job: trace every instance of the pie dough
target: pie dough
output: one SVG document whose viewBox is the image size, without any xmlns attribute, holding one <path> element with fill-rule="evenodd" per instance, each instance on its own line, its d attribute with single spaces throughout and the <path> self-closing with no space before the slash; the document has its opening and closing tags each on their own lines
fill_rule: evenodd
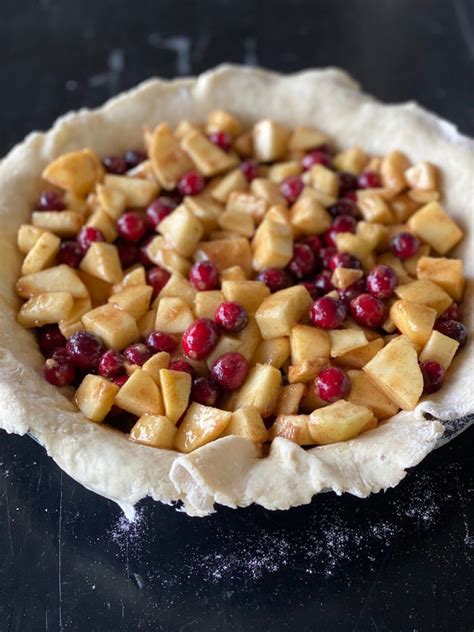
<svg viewBox="0 0 474 632">
<path fill-rule="evenodd" d="M 41 186 L 40 173 L 51 160 L 66 152 L 91 146 L 99 155 L 121 152 L 142 142 L 142 125 L 154 126 L 164 120 L 174 124 L 183 119 L 204 120 L 211 109 L 220 107 L 238 116 L 246 125 L 262 118 L 272 118 L 288 125 L 311 125 L 326 131 L 341 147 L 360 145 L 375 155 L 399 147 L 415 162 L 426 159 L 438 165 L 443 172 L 446 209 L 463 228 L 466 237 L 454 255 L 463 259 L 468 280 L 464 304 L 471 308 L 464 321 L 472 338 L 473 259 L 474 141 L 460 135 L 454 126 L 412 103 L 385 105 L 362 93 L 358 85 L 344 72 L 331 68 L 284 75 L 237 66 L 222 66 L 196 78 L 167 81 L 153 79 L 112 100 L 97 110 L 84 110 L 61 117 L 48 133 L 33 133 L 11 151 L 0 165 L 0 248 L 2 264 L 0 283 L 0 426 L 8 432 L 33 436 L 65 472 L 89 489 L 118 503 L 129 518 L 134 516 L 134 505 L 146 495 L 168 504 L 178 500 L 187 514 L 201 517 L 213 512 L 215 503 L 237 508 L 256 503 L 268 509 L 285 509 L 310 502 L 313 495 L 323 491 L 348 492 L 360 497 L 397 485 L 407 472 L 440 443 L 446 425 L 474 412 L 473 347 L 468 345 L 454 360 L 444 389 L 424 400 L 411 412 L 403 412 L 351 441 L 305 450 L 282 437 L 274 440 L 268 457 L 261 459 L 248 439 L 232 436 L 217 440 L 187 455 L 131 443 L 124 434 L 86 419 L 67 398 L 68 390 L 61 391 L 47 383 L 41 375 L 42 358 L 33 334 L 15 322 L 18 304 L 14 289 L 22 261 L 16 246 L 16 235 L 19 225 L 27 221 Z M 454 435 L 472 423 L 472 417 L 451 428 Z"/>
</svg>

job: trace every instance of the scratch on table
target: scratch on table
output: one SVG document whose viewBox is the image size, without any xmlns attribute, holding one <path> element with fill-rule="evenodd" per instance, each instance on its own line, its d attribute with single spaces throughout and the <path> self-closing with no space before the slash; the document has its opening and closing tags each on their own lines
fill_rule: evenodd
<svg viewBox="0 0 474 632">
<path fill-rule="evenodd" d="M 62 470 L 60 476 L 60 486 L 59 505 L 58 528 L 58 607 L 59 629 L 62 630 L 63 628 L 62 617 L 62 514 L 63 492 L 63 481 Z"/>
<path fill-rule="evenodd" d="M 360 622 L 365 612 L 367 606 L 369 602 L 371 596 L 377 584 L 379 578 L 389 556 L 391 551 L 389 549 L 383 559 L 374 579 L 370 586 L 360 612 L 356 623 L 352 631 L 355 632 L 358 628 Z"/>
<path fill-rule="evenodd" d="M 149 45 L 158 49 L 170 50 L 176 53 L 176 63 L 175 70 L 177 75 L 187 75 L 191 74 L 191 43 L 188 37 L 179 35 L 165 38 L 158 33 L 154 32 L 148 35 L 147 40 Z"/>
<path fill-rule="evenodd" d="M 90 78 L 88 82 L 91 87 L 100 87 L 106 85 L 108 88 L 109 94 L 114 94 L 119 90 L 120 78 L 125 66 L 125 55 L 123 49 L 118 48 L 110 50 L 107 60 L 108 71 L 94 75 Z"/>
<path fill-rule="evenodd" d="M 11 523 L 12 521 L 10 511 L 9 503 L 8 490 L 6 489 L 4 494 L 5 498 L 5 502 L 7 517 L 7 524 L 8 536 L 10 547 L 10 548 L 12 559 L 14 558 L 14 548 L 12 534 Z"/>
<path fill-rule="evenodd" d="M 456 20 L 463 39 L 470 56 L 474 58 L 474 31 L 470 23 L 464 0 L 455 0 L 454 4 Z"/>
</svg>

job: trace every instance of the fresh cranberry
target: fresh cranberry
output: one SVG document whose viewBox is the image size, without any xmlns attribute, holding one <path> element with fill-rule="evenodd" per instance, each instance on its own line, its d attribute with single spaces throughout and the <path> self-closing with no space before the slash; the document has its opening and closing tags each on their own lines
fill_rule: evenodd
<svg viewBox="0 0 474 632">
<path fill-rule="evenodd" d="M 139 214 L 133 211 L 129 211 L 120 216 L 117 221 L 117 228 L 120 236 L 126 241 L 137 242 L 146 234 L 146 224 L 144 218 Z"/>
<path fill-rule="evenodd" d="M 351 202 L 355 205 L 357 202 L 357 195 L 356 191 L 348 191 L 343 195 L 345 196 L 341 196 L 343 200 L 344 199 L 348 200 Z"/>
<path fill-rule="evenodd" d="M 44 211 L 50 210 L 51 211 L 60 211 L 65 210 L 66 206 L 58 193 L 54 191 L 43 191 L 40 195 L 37 205 L 37 210 Z"/>
<path fill-rule="evenodd" d="M 346 307 L 350 307 L 349 306 L 352 300 L 361 294 L 366 292 L 366 286 L 365 281 L 362 277 L 345 288 L 341 288 L 337 290 L 339 295 L 340 300 L 343 302 Z"/>
<path fill-rule="evenodd" d="M 234 302 L 224 302 L 216 308 L 215 316 L 215 320 L 220 327 L 220 328 L 229 333 L 238 333 L 247 326 L 249 318 L 247 312 L 241 304 Z"/>
<path fill-rule="evenodd" d="M 127 269 L 133 265 L 138 261 L 139 256 L 139 252 L 138 248 L 136 244 L 128 241 L 118 240 L 115 245 L 117 246 L 119 258 L 123 269 Z"/>
<path fill-rule="evenodd" d="M 420 363 L 420 368 L 423 376 L 424 388 L 424 393 L 429 394 L 436 392 L 441 388 L 445 378 L 445 370 L 442 365 L 435 361 L 425 361 Z"/>
<path fill-rule="evenodd" d="M 376 173 L 371 171 L 361 173 L 357 179 L 358 188 L 363 189 L 373 188 L 377 188 L 381 186 L 380 176 Z"/>
<path fill-rule="evenodd" d="M 241 354 L 237 352 L 230 352 L 222 355 L 213 363 L 210 374 L 212 380 L 225 390 L 234 390 L 240 387 L 246 379 L 248 371 L 248 363 L 245 357 Z"/>
<path fill-rule="evenodd" d="M 300 242 L 309 246 L 313 252 L 316 257 L 319 253 L 319 252 L 322 247 L 322 243 L 321 238 L 317 235 L 310 235 L 300 240 Z"/>
<path fill-rule="evenodd" d="M 362 266 L 359 258 L 349 253 L 343 252 L 338 252 L 331 257 L 329 261 L 329 269 L 333 271 L 337 268 L 341 267 L 346 268 L 357 269 L 361 269 Z"/>
<path fill-rule="evenodd" d="M 106 351 L 101 339 L 86 331 L 82 330 L 73 334 L 68 340 L 66 344 L 66 349 L 70 357 L 73 364 L 78 367 L 87 371 L 94 371 L 97 369 L 101 355 Z"/>
<path fill-rule="evenodd" d="M 125 161 L 122 157 L 115 155 L 110 155 L 103 158 L 102 162 L 107 172 L 113 174 L 120 175 L 124 174 L 127 170 L 127 165 Z"/>
<path fill-rule="evenodd" d="M 90 226 L 84 226 L 77 235 L 76 240 L 82 254 L 84 255 L 87 251 L 90 246 L 93 242 L 105 242 L 105 238 L 104 235 L 100 229 Z"/>
<path fill-rule="evenodd" d="M 44 362 L 43 373 L 46 380 L 51 384 L 60 387 L 66 386 L 71 384 L 74 382 L 76 375 L 76 371 L 74 366 L 69 358 L 64 354 L 56 352 Z"/>
<path fill-rule="evenodd" d="M 411 233 L 405 232 L 400 232 L 391 239 L 390 245 L 392 253 L 398 258 L 403 260 L 415 255 L 419 248 L 420 244 L 419 239 Z"/>
<path fill-rule="evenodd" d="M 250 182 L 259 176 L 259 164 L 254 160 L 250 159 L 248 160 L 242 161 L 240 165 L 240 169 L 246 178 L 248 182 Z"/>
<path fill-rule="evenodd" d="M 328 269 L 330 261 L 333 255 L 335 255 L 337 252 L 336 248 L 330 246 L 321 248 L 318 254 L 319 264 L 320 262 L 320 267 L 324 269 Z"/>
<path fill-rule="evenodd" d="M 461 316 L 459 304 L 454 301 L 439 317 L 437 320 L 440 322 L 446 320 L 452 320 L 459 321 L 461 320 Z"/>
<path fill-rule="evenodd" d="M 327 245 L 332 247 L 336 247 L 336 241 L 335 239 L 337 234 L 347 232 L 355 234 L 356 230 L 357 222 L 353 216 L 347 215 L 340 215 L 336 216 L 331 226 L 324 234 L 324 240 Z"/>
<path fill-rule="evenodd" d="M 293 257 L 288 265 L 288 269 L 295 278 L 302 279 L 314 273 L 317 265 L 316 258 L 309 245 L 295 242 L 293 250 Z"/>
<path fill-rule="evenodd" d="M 392 267 L 385 265 L 377 265 L 368 273 L 366 281 L 366 287 L 370 294 L 380 299 L 386 299 L 391 297 L 397 284 L 397 275 L 395 271 Z"/>
<path fill-rule="evenodd" d="M 315 281 L 304 281 L 299 283 L 301 285 L 307 290 L 313 300 L 316 300 L 320 295 L 320 293 L 314 282 Z"/>
<path fill-rule="evenodd" d="M 201 291 L 208 291 L 217 289 L 220 285 L 220 275 L 217 267 L 212 261 L 200 261 L 193 265 L 189 273 L 189 280 L 196 290 Z"/>
<path fill-rule="evenodd" d="M 332 163 L 331 155 L 326 149 L 321 147 L 312 151 L 308 153 L 302 158 L 301 163 L 304 170 L 309 170 L 315 165 L 320 164 L 326 167 L 331 167 Z"/>
<path fill-rule="evenodd" d="M 330 292 L 334 289 L 334 285 L 333 285 L 331 280 L 332 276 L 331 272 L 325 269 L 324 271 L 315 276 L 313 283 L 321 296 Z"/>
<path fill-rule="evenodd" d="M 375 328 L 382 325 L 386 318 L 386 311 L 384 303 L 379 299 L 371 295 L 372 294 L 363 293 L 352 300 L 350 304 L 350 311 L 353 318 L 356 322 L 363 326 Z"/>
<path fill-rule="evenodd" d="M 347 215 L 358 218 L 358 212 L 356 204 L 352 200 L 347 197 L 343 197 L 336 202 L 332 205 L 327 208 L 328 212 L 334 217 L 342 215 Z"/>
<path fill-rule="evenodd" d="M 149 350 L 154 353 L 161 352 L 166 352 L 171 353 L 176 347 L 178 343 L 172 336 L 166 333 L 158 331 L 152 331 L 146 336 L 145 343 Z"/>
<path fill-rule="evenodd" d="M 280 184 L 280 190 L 282 194 L 290 205 L 294 203 L 297 199 L 301 193 L 304 187 L 303 182 L 299 176 L 289 176 L 283 180 Z"/>
<path fill-rule="evenodd" d="M 145 268 L 150 268 L 156 265 L 150 258 L 148 254 L 148 247 L 155 237 L 154 235 L 150 235 L 142 240 L 138 246 L 138 256 L 139 260 Z"/>
<path fill-rule="evenodd" d="M 99 361 L 98 370 L 99 375 L 108 378 L 115 377 L 124 372 L 125 366 L 125 357 L 119 352 L 110 348 L 101 357 Z"/>
<path fill-rule="evenodd" d="M 141 366 L 150 358 L 152 354 L 149 348 L 145 344 L 141 343 L 133 343 L 124 349 L 123 354 L 126 360 L 132 364 L 135 364 Z"/>
<path fill-rule="evenodd" d="M 65 347 L 66 339 L 60 331 L 57 324 L 51 324 L 43 327 L 39 330 L 38 337 L 39 346 L 41 351 L 45 357 L 49 357 L 59 348 Z"/>
<path fill-rule="evenodd" d="M 150 203 L 146 211 L 146 219 L 148 224 L 152 229 L 156 229 L 160 222 L 172 212 L 179 204 L 172 198 L 168 196 L 160 196 Z"/>
<path fill-rule="evenodd" d="M 71 240 L 67 240 L 62 242 L 56 257 L 57 264 L 64 264 L 69 266 L 73 268 L 78 268 L 82 259 L 83 254 L 81 249 L 77 242 Z"/>
<path fill-rule="evenodd" d="M 287 273 L 283 270 L 276 268 L 267 268 L 260 272 L 257 277 L 257 280 L 265 283 L 272 293 L 288 288 L 291 284 L 291 280 Z"/>
<path fill-rule="evenodd" d="M 467 341 L 468 335 L 466 327 L 462 323 L 455 320 L 438 320 L 435 325 L 435 329 L 441 333 L 459 342 L 459 348 L 464 347 Z"/>
<path fill-rule="evenodd" d="M 189 373 L 193 378 L 195 375 L 195 371 L 193 367 L 187 362 L 183 360 L 175 360 L 171 362 L 170 361 L 169 368 L 171 370 Z"/>
<path fill-rule="evenodd" d="M 199 172 L 195 170 L 191 170 L 183 175 L 180 179 L 177 186 L 179 193 L 183 196 L 193 196 L 201 193 L 205 186 L 205 179 Z"/>
<path fill-rule="evenodd" d="M 351 381 L 344 371 L 335 367 L 329 367 L 322 370 L 316 378 L 315 381 L 316 394 L 324 401 L 331 403 L 344 398 L 349 392 L 351 387 Z"/>
<path fill-rule="evenodd" d="M 343 303 L 331 297 L 323 297 L 316 300 L 311 307 L 310 312 L 310 317 L 314 326 L 326 329 L 334 329 L 340 327 L 347 317 L 347 310 Z"/>
<path fill-rule="evenodd" d="M 115 384 L 120 388 L 128 381 L 129 377 L 128 375 L 121 375 L 111 378 L 111 381 Z"/>
<path fill-rule="evenodd" d="M 147 282 L 153 289 L 153 297 L 156 297 L 166 284 L 170 278 L 170 273 L 166 270 L 158 266 L 149 269 L 146 273 Z"/>
<path fill-rule="evenodd" d="M 127 150 L 124 154 L 123 158 L 125 162 L 127 170 L 134 168 L 147 159 L 147 155 L 144 151 L 138 150 Z"/>
<path fill-rule="evenodd" d="M 232 144 L 232 140 L 231 136 L 227 133 L 223 131 L 212 132 L 209 136 L 209 140 L 214 144 L 227 153 L 230 149 Z"/>
<path fill-rule="evenodd" d="M 219 392 L 218 385 L 206 378 L 202 377 L 194 379 L 191 390 L 191 399 L 197 403 L 207 406 L 214 406 L 216 402 Z"/>
<path fill-rule="evenodd" d="M 341 172 L 339 175 L 339 196 L 342 198 L 349 192 L 355 191 L 358 187 L 358 180 L 353 174 L 345 172 Z"/>
<path fill-rule="evenodd" d="M 182 344 L 183 352 L 189 357 L 196 360 L 201 360 L 207 357 L 217 344 L 220 336 L 219 330 L 217 325 L 213 320 L 206 318 L 200 318 L 190 325 L 183 334 L 182 339 Z"/>
</svg>

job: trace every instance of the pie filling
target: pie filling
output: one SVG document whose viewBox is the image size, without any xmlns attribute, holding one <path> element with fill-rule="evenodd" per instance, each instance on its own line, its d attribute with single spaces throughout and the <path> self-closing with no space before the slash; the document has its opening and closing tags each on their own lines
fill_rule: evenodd
<svg viewBox="0 0 474 632">
<path fill-rule="evenodd" d="M 412 165 L 407 156 L 397 149 L 384 156 L 370 156 L 360 146 L 338 151 L 324 132 L 303 125 L 292 130 L 272 120 L 262 120 L 246 131 L 232 114 L 215 109 L 204 125 L 183 121 L 173 131 L 165 122 L 144 132 L 144 148 L 101 158 L 88 148 L 62 155 L 47 166 L 42 175 L 49 188 L 41 193 L 30 223 L 19 227 L 18 248 L 25 256 L 16 290 L 24 302 L 18 313 L 19 324 L 36 330 L 41 351 L 45 355 L 44 376 L 53 386 L 75 386 L 74 401 L 90 422 L 108 424 L 128 434 L 130 440 L 150 446 L 188 453 L 222 436 L 239 435 L 261 446 L 280 436 L 306 447 L 350 440 L 400 411 L 414 409 L 422 395 L 438 391 L 455 354 L 468 338 L 459 307 L 464 287 L 463 262 L 446 256 L 462 237 L 462 231 L 440 204 L 439 168 L 427 161 Z"/>
</svg>

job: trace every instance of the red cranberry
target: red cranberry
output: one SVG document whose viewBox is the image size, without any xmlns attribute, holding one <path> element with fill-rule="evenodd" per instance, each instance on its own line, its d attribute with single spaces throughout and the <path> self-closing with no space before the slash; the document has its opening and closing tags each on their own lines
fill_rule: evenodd
<svg viewBox="0 0 474 632">
<path fill-rule="evenodd" d="M 238 333 L 248 325 L 248 315 L 243 306 L 235 302 L 224 302 L 216 308 L 215 316 L 215 320 L 222 330 L 231 333 Z"/>
<path fill-rule="evenodd" d="M 459 342 L 459 348 L 464 347 L 467 341 L 468 335 L 466 327 L 462 323 L 455 320 L 438 320 L 435 324 L 435 329 L 441 333 Z"/>
<path fill-rule="evenodd" d="M 356 231 L 357 221 L 353 216 L 347 215 L 340 215 L 335 218 L 331 226 L 324 234 L 324 240 L 327 245 L 332 247 L 336 246 L 335 238 L 338 233 L 349 232 L 354 234 Z"/>
<path fill-rule="evenodd" d="M 232 140 L 231 136 L 227 133 L 223 131 L 217 131 L 209 134 L 209 140 L 214 144 L 227 153 L 230 149 L 232 144 Z"/>
<path fill-rule="evenodd" d="M 294 203 L 297 199 L 301 193 L 304 187 L 303 182 L 299 176 L 289 176 L 283 180 L 280 184 L 280 190 L 282 194 L 290 205 Z"/>
<path fill-rule="evenodd" d="M 115 377 L 124 372 L 125 366 L 125 357 L 119 352 L 110 348 L 101 357 L 99 361 L 98 370 L 99 375 L 108 378 Z"/>
<path fill-rule="evenodd" d="M 277 268 L 268 268 L 258 273 L 257 280 L 265 283 L 272 293 L 288 288 L 291 284 L 291 280 L 288 275 L 285 271 Z"/>
<path fill-rule="evenodd" d="M 316 300 L 311 307 L 310 312 L 310 317 L 314 326 L 326 329 L 334 329 L 340 327 L 347 317 L 347 310 L 343 303 L 331 297 L 323 297 Z"/>
<path fill-rule="evenodd" d="M 349 253 L 343 252 L 339 252 L 334 254 L 331 258 L 329 262 L 329 269 L 333 271 L 337 268 L 341 267 L 355 269 L 361 269 L 361 262 L 359 258 Z"/>
<path fill-rule="evenodd" d="M 180 179 L 177 186 L 179 193 L 183 196 L 193 196 L 201 193 L 205 186 L 205 179 L 199 172 L 195 170 L 191 170 L 183 175 Z"/>
<path fill-rule="evenodd" d="M 411 233 L 405 232 L 400 232 L 391 239 L 390 246 L 393 254 L 400 259 L 406 259 L 416 254 L 420 245 L 419 239 Z"/>
<path fill-rule="evenodd" d="M 217 267 L 212 261 L 202 261 L 194 264 L 189 273 L 189 282 L 199 291 L 209 291 L 219 288 L 220 282 L 220 275 Z"/>
<path fill-rule="evenodd" d="M 107 172 L 113 174 L 120 175 L 124 174 L 127 170 L 127 165 L 125 161 L 122 157 L 115 155 L 111 155 L 103 158 L 102 162 Z"/>
<path fill-rule="evenodd" d="M 139 260 L 145 268 L 149 268 L 154 266 L 155 264 L 149 257 L 147 252 L 148 247 L 155 237 L 154 235 L 150 235 L 141 241 L 138 247 L 138 256 Z"/>
<path fill-rule="evenodd" d="M 454 301 L 439 317 L 437 320 L 440 322 L 446 320 L 452 320 L 459 321 L 461 320 L 461 316 L 459 304 Z"/>
<path fill-rule="evenodd" d="M 148 348 L 154 353 L 161 352 L 166 352 L 170 353 L 174 351 L 178 343 L 172 336 L 166 333 L 158 331 L 152 331 L 146 336 L 145 343 Z"/>
<path fill-rule="evenodd" d="M 43 369 L 43 373 L 46 380 L 51 384 L 60 387 L 66 386 L 71 384 L 74 382 L 76 375 L 76 371 L 70 359 L 63 354 L 56 352 L 45 362 Z"/>
<path fill-rule="evenodd" d="M 301 163 L 304 170 L 309 170 L 315 165 L 320 164 L 326 167 L 331 167 L 332 163 L 331 156 L 327 149 L 321 147 L 312 151 L 308 153 L 302 158 Z"/>
<path fill-rule="evenodd" d="M 320 295 L 326 294 L 330 292 L 335 288 L 331 281 L 332 275 L 327 269 L 317 275 L 316 276 L 313 282 Z"/>
<path fill-rule="evenodd" d="M 59 194 L 54 191 L 43 191 L 40 195 L 37 205 L 37 210 L 44 211 L 50 210 L 51 211 L 60 211 L 65 210 L 66 206 L 61 198 Z"/>
<path fill-rule="evenodd" d="M 201 360 L 207 357 L 211 351 L 215 348 L 219 339 L 220 335 L 218 327 L 216 323 L 210 319 L 204 318 L 200 318 L 190 325 L 183 334 L 182 339 L 182 344 L 183 352 L 189 357 L 196 360 Z"/>
<path fill-rule="evenodd" d="M 344 398 L 349 392 L 351 387 L 351 381 L 344 371 L 335 367 L 329 367 L 322 370 L 316 378 L 315 381 L 315 386 L 317 394 L 322 400 L 331 403 Z"/>
<path fill-rule="evenodd" d="M 168 196 L 160 196 L 150 203 L 146 211 L 146 217 L 148 225 L 153 229 L 156 229 L 160 222 L 172 212 L 179 204 L 172 198 Z"/>
<path fill-rule="evenodd" d="M 343 302 L 346 307 L 349 307 L 351 301 L 355 298 L 361 294 L 366 292 L 366 287 L 365 280 L 362 278 L 347 286 L 348 287 L 338 289 L 339 298 Z"/>
<path fill-rule="evenodd" d="M 349 200 L 351 202 L 355 204 L 357 203 L 357 195 L 356 191 L 349 191 L 344 194 L 343 199 Z"/>
<path fill-rule="evenodd" d="M 300 243 L 294 243 L 293 254 L 292 259 L 288 265 L 288 268 L 293 276 L 298 279 L 302 279 L 314 273 L 316 269 L 316 259 L 314 254 L 309 245 Z"/>
<path fill-rule="evenodd" d="M 374 297 L 381 299 L 386 299 L 391 297 L 397 284 L 397 275 L 395 271 L 392 267 L 385 265 L 377 265 L 367 274 L 366 285 L 367 289 Z"/>
<path fill-rule="evenodd" d="M 358 212 L 356 204 L 350 199 L 347 197 L 345 197 L 340 199 L 334 204 L 327 209 L 330 214 L 334 217 L 341 215 L 347 215 L 358 218 Z"/>
<path fill-rule="evenodd" d="M 353 174 L 345 172 L 341 172 L 339 175 L 339 196 L 342 198 L 349 192 L 355 191 L 358 187 L 358 183 L 357 179 Z"/>
<path fill-rule="evenodd" d="M 316 257 L 319 253 L 319 252 L 322 247 L 322 243 L 321 238 L 317 235 L 310 235 L 300 240 L 300 242 L 309 246 L 313 252 Z"/>
<path fill-rule="evenodd" d="M 80 247 L 76 242 L 71 240 L 67 240 L 62 242 L 56 257 L 57 264 L 64 264 L 69 266 L 73 268 L 78 268 L 82 259 L 83 254 Z"/>
<path fill-rule="evenodd" d="M 123 158 L 126 164 L 127 170 L 134 168 L 147 159 L 147 155 L 144 151 L 138 150 L 127 150 L 124 154 Z"/>
<path fill-rule="evenodd" d="M 207 378 L 199 377 L 194 379 L 191 390 L 191 399 L 195 402 L 207 406 L 214 406 L 216 402 L 219 392 L 217 385 Z"/>
<path fill-rule="evenodd" d="M 150 358 L 152 354 L 149 348 L 145 344 L 141 343 L 133 343 L 124 349 L 123 354 L 126 360 L 131 363 L 141 366 Z"/>
<path fill-rule="evenodd" d="M 386 312 L 384 303 L 379 299 L 371 295 L 372 294 L 363 293 L 352 300 L 350 304 L 350 311 L 353 318 L 356 322 L 363 326 L 375 328 L 382 325 L 386 318 Z"/>
<path fill-rule="evenodd" d="M 91 226 L 86 226 L 81 229 L 77 235 L 76 240 L 82 254 L 84 255 L 87 251 L 90 246 L 93 242 L 104 242 L 105 238 L 101 230 Z"/>
<path fill-rule="evenodd" d="M 249 160 L 242 161 L 240 165 L 240 169 L 246 178 L 248 182 L 250 182 L 259 176 L 259 164 L 254 160 L 249 159 Z"/>
<path fill-rule="evenodd" d="M 183 360 L 175 360 L 171 362 L 170 361 L 169 368 L 171 370 L 183 372 L 189 373 L 193 378 L 195 375 L 195 371 L 193 367 L 187 362 Z"/>
<path fill-rule="evenodd" d="M 66 349 L 70 357 L 73 364 L 78 367 L 87 371 L 94 371 L 97 369 L 101 355 L 106 351 L 101 339 L 86 331 L 82 330 L 73 334 L 68 340 L 66 344 Z"/>
<path fill-rule="evenodd" d="M 122 268 L 125 269 L 129 268 L 137 262 L 139 257 L 139 251 L 137 245 L 134 243 L 121 240 L 117 240 L 116 244 L 118 251 L 118 253 Z"/>
<path fill-rule="evenodd" d="M 425 361 L 420 363 L 420 368 L 423 376 L 424 388 L 424 393 L 429 394 L 436 392 L 441 388 L 445 378 L 445 370 L 442 365 L 435 361 Z"/>
<path fill-rule="evenodd" d="M 137 242 L 146 234 L 146 224 L 144 218 L 139 214 L 137 212 L 129 211 L 120 216 L 117 221 L 117 228 L 120 236 L 126 241 Z"/>
<path fill-rule="evenodd" d="M 308 292 L 313 300 L 316 300 L 320 295 L 318 288 L 315 286 L 314 281 L 304 281 L 299 283 L 299 285 L 302 285 Z"/>
<path fill-rule="evenodd" d="M 223 390 L 234 390 L 240 387 L 246 379 L 248 371 L 248 363 L 245 357 L 241 354 L 237 352 L 231 352 L 221 355 L 213 364 L 211 370 L 211 379 L 219 385 Z"/>
<path fill-rule="evenodd" d="M 321 268 L 326 269 L 329 267 L 330 259 L 331 261 L 332 256 L 336 254 L 337 252 L 336 248 L 330 246 L 321 248 L 318 255 L 319 261 Z"/>
<path fill-rule="evenodd" d="M 111 378 L 111 381 L 115 384 L 120 388 L 128 381 L 129 377 L 128 375 L 121 375 Z"/>
<path fill-rule="evenodd" d="M 166 284 L 170 278 L 170 273 L 166 270 L 158 266 L 149 269 L 146 273 L 147 282 L 153 289 L 153 297 L 156 297 Z"/>
<path fill-rule="evenodd" d="M 39 330 L 38 339 L 40 349 L 44 356 L 49 357 L 59 348 L 65 347 L 66 339 L 60 331 L 58 325 L 54 324 L 50 324 L 43 327 Z"/>
<path fill-rule="evenodd" d="M 357 179 L 358 188 L 363 189 L 373 188 L 377 188 L 381 186 L 380 176 L 376 173 L 371 171 L 361 173 Z"/>
</svg>

